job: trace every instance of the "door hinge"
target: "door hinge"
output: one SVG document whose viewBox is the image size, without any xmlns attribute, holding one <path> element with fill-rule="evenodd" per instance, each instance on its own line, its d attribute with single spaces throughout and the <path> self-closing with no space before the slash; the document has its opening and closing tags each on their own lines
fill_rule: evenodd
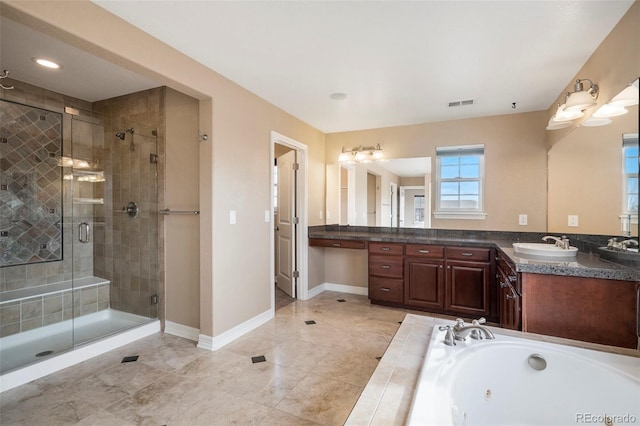
<svg viewBox="0 0 640 426">
<path fill-rule="evenodd" d="M 150 163 L 153 164 L 157 164 L 158 162 L 158 155 L 156 154 L 150 154 Z"/>
<path fill-rule="evenodd" d="M 299 218 L 297 217 L 293 217 L 292 222 L 294 224 L 299 224 Z"/>
<path fill-rule="evenodd" d="M 293 278 L 299 278 L 300 274 L 298 270 L 294 270 L 292 274 Z"/>
<path fill-rule="evenodd" d="M 292 166 L 293 166 L 293 170 L 299 170 L 299 163 L 293 163 Z"/>
<path fill-rule="evenodd" d="M 151 304 L 153 305 L 157 305 L 159 302 L 159 296 L 156 294 L 151 296 Z"/>
</svg>

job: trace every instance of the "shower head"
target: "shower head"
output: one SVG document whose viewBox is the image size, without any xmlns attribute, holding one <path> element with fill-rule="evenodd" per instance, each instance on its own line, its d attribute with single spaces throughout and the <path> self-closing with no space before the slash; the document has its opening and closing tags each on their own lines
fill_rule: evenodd
<svg viewBox="0 0 640 426">
<path fill-rule="evenodd" d="M 134 128 L 130 128 L 123 131 L 120 131 L 115 134 L 115 136 L 124 141 L 125 139 L 126 133 L 131 133 L 133 136 L 134 132 Z"/>
</svg>

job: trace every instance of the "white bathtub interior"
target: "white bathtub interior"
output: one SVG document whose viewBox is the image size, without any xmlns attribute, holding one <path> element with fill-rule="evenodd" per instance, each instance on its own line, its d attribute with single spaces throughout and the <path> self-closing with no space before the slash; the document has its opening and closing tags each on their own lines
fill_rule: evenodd
<svg viewBox="0 0 640 426">
<path fill-rule="evenodd" d="M 467 340 L 451 347 L 444 344 L 444 332 L 435 326 L 414 396 L 408 421 L 408 425 L 551 425 L 589 423 L 593 420 L 611 421 L 618 424 L 640 421 L 640 358 L 497 334 L 495 340 Z M 527 361 L 531 355 L 541 356 L 546 362 L 546 368 L 537 371 Z"/>
</svg>

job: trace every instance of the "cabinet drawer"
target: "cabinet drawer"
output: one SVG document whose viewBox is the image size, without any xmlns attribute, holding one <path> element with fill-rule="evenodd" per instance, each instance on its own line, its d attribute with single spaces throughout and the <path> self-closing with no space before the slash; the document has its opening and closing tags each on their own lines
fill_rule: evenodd
<svg viewBox="0 0 640 426">
<path fill-rule="evenodd" d="M 340 248 L 359 249 L 364 249 L 366 245 L 366 241 L 346 240 L 329 239 L 315 238 L 309 238 L 309 246 L 330 247 Z"/>
<path fill-rule="evenodd" d="M 399 256 L 393 256 L 369 255 L 369 275 L 394 278 L 403 278 L 403 257 Z"/>
<path fill-rule="evenodd" d="M 404 251 L 404 247 L 403 244 L 391 243 L 386 243 L 371 242 L 369 245 L 369 253 L 374 254 L 400 255 L 402 255 Z"/>
<path fill-rule="evenodd" d="M 391 279 L 371 276 L 369 279 L 369 291 L 368 298 L 374 300 L 398 303 L 402 303 L 403 301 L 404 288 L 402 279 Z"/>
<path fill-rule="evenodd" d="M 450 247 L 446 247 L 446 255 L 447 259 L 452 259 L 474 261 L 488 262 L 490 259 L 491 249 L 487 248 L 472 248 Z"/>
<path fill-rule="evenodd" d="M 444 257 L 444 247 L 442 246 L 422 244 L 407 244 L 405 249 L 407 256 L 418 256 L 428 258 L 435 258 L 440 259 Z"/>
</svg>

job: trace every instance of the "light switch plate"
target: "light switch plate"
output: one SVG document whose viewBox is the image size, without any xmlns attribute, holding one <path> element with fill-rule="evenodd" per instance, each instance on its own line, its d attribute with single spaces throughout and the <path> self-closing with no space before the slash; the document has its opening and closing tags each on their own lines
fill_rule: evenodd
<svg viewBox="0 0 640 426">
<path fill-rule="evenodd" d="M 229 214 L 229 218 L 230 224 L 236 224 L 236 212 L 235 210 L 231 210 Z"/>
<path fill-rule="evenodd" d="M 265 210 L 264 213 L 264 221 L 267 223 L 271 222 L 270 221 L 270 214 L 269 210 Z"/>
<path fill-rule="evenodd" d="M 520 214 L 519 217 L 519 225 L 527 225 L 528 221 L 528 217 L 527 214 Z"/>
<path fill-rule="evenodd" d="M 571 227 L 578 227 L 578 215 L 568 215 L 568 226 Z"/>
</svg>

